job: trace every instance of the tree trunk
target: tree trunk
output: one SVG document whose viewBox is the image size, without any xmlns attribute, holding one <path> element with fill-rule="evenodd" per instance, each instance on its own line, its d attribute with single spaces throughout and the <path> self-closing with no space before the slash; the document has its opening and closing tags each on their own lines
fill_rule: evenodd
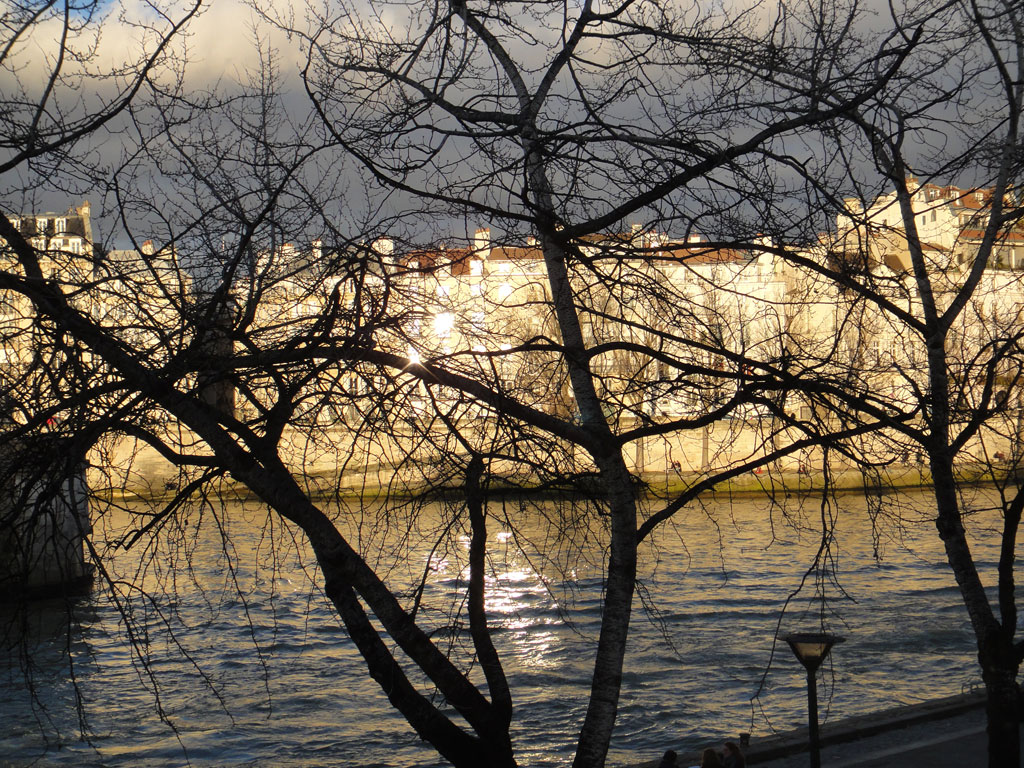
<svg viewBox="0 0 1024 768">
<path fill-rule="evenodd" d="M 487 530 L 484 492 L 481 486 L 484 465 L 479 455 L 474 455 L 466 471 L 465 495 L 472 533 L 470 545 L 470 572 L 468 594 L 468 606 L 472 636 L 478 660 L 483 671 L 491 694 L 492 711 L 487 730 L 480 733 L 490 754 L 487 765 L 491 768 L 516 768 L 510 730 L 513 709 L 511 693 L 497 650 L 493 643 L 487 622 L 485 581 Z"/>
<path fill-rule="evenodd" d="M 996 618 L 971 554 L 962 522 L 952 465 L 947 451 L 932 455 L 932 468 L 937 505 L 936 524 L 974 630 L 978 649 L 978 656 L 987 695 L 986 709 L 989 759 L 989 768 L 1020 768 L 1020 744 L 1019 733 L 1020 709 L 1016 679 L 1018 665 L 1012 643 L 1013 626 L 1007 631 Z"/>
<path fill-rule="evenodd" d="M 580 734 L 573 768 L 603 768 L 608 750 L 617 712 L 635 583 L 637 558 L 635 501 L 628 472 L 620 454 L 616 453 L 600 469 L 605 486 L 611 514 L 611 539 L 600 635 L 592 682 L 589 707 Z"/>
<path fill-rule="evenodd" d="M 559 237 L 550 183 L 545 175 L 542 152 L 529 134 L 524 144 L 533 196 L 542 215 L 538 232 L 552 298 L 552 304 L 564 347 L 564 358 L 583 429 L 590 435 L 587 447 L 598 468 L 610 519 L 610 541 L 602 616 L 588 709 L 578 739 L 574 768 L 603 768 L 616 718 L 635 586 L 637 557 L 636 500 L 632 480 L 624 460 L 623 451 L 605 416 L 597 390 L 577 310 L 568 267 L 570 256 L 567 246 Z"/>
<path fill-rule="evenodd" d="M 1019 691 L 1016 679 L 1018 666 L 1012 662 L 1012 648 L 1008 664 L 998 664 L 987 658 L 985 653 L 979 653 L 979 659 L 982 665 L 986 689 L 986 704 L 988 755 L 988 768 L 1020 768 L 1020 712 Z"/>
</svg>

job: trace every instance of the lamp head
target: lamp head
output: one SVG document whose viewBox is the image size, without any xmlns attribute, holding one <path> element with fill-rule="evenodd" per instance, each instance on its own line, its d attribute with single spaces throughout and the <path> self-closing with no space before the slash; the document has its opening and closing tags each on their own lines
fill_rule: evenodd
<svg viewBox="0 0 1024 768">
<path fill-rule="evenodd" d="M 795 655 L 809 673 L 815 672 L 828 655 L 833 645 L 843 642 L 845 638 L 825 633 L 802 632 L 788 635 L 783 638 L 789 645 Z"/>
</svg>

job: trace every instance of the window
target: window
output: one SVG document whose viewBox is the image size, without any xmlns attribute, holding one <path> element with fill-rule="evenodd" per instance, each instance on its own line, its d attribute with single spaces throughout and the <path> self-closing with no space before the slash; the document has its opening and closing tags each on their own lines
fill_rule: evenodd
<svg viewBox="0 0 1024 768">
<path fill-rule="evenodd" d="M 480 259 L 472 259 L 470 263 L 470 267 L 471 275 L 476 276 L 482 276 L 483 272 L 483 261 Z"/>
<path fill-rule="evenodd" d="M 936 222 L 937 218 L 937 212 L 934 210 L 932 210 L 931 213 L 930 221 L 932 222 Z"/>
<path fill-rule="evenodd" d="M 66 227 L 67 221 L 65 217 L 60 217 L 55 219 L 55 234 L 62 234 L 66 232 Z"/>
<path fill-rule="evenodd" d="M 435 316 L 434 321 L 434 330 L 439 339 L 447 339 L 451 334 L 455 323 L 453 314 L 445 312 Z"/>
<path fill-rule="evenodd" d="M 14 217 L 16 218 L 10 218 L 10 222 L 15 230 L 20 230 L 21 226 L 21 219 Z"/>
<path fill-rule="evenodd" d="M 48 219 L 44 217 L 40 217 L 36 219 L 36 226 L 37 232 L 41 233 L 45 232 L 48 224 Z"/>
</svg>

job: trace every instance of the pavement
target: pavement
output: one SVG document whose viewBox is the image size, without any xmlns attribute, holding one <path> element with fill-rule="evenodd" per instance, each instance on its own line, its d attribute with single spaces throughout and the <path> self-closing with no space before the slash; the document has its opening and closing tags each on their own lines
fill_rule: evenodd
<svg viewBox="0 0 1024 768">
<path fill-rule="evenodd" d="M 824 724 L 821 729 L 821 768 L 943 768 L 985 768 L 987 756 L 983 694 L 970 693 L 892 709 Z M 807 743 L 807 732 L 806 728 L 752 740 L 745 750 L 748 765 L 760 768 L 807 768 L 810 764 Z M 682 768 L 700 765 L 700 753 L 680 754 L 678 764 Z M 634 768 L 656 768 L 658 760 L 640 764 Z M 708 744 L 721 750 L 721 743 Z"/>
</svg>

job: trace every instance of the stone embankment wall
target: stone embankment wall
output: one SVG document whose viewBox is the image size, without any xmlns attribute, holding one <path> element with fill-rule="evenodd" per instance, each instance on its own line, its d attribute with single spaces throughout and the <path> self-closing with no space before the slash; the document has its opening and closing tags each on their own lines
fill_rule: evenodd
<svg viewBox="0 0 1024 768">
<path fill-rule="evenodd" d="M 410 448 L 411 438 L 381 436 L 371 442 L 353 442 L 349 431 L 341 425 L 320 431 L 313 440 L 296 431 L 286 436 L 286 457 L 314 496 L 372 497 L 386 494 L 403 495 L 429 487 L 456 487 L 460 482 L 442 479 L 443 459 L 430 447 Z M 695 430 L 665 438 L 648 438 L 627 448 L 634 473 L 655 493 L 677 492 L 730 468 L 754 464 L 799 435 L 780 433 L 769 439 L 767 426 L 758 421 L 722 421 L 705 430 Z M 867 471 L 833 449 L 828 452 L 828 483 L 834 488 L 926 486 L 931 480 L 926 460 L 922 453 L 905 449 L 882 436 L 861 439 L 857 452 L 871 458 L 873 467 Z M 93 465 L 102 467 L 105 476 L 91 482 L 94 488 L 115 487 L 120 495 L 148 498 L 161 498 L 185 485 L 185 477 L 152 449 L 126 439 Z M 821 448 L 801 451 L 743 471 L 718 484 L 715 490 L 736 493 L 811 492 L 824 486 L 826 454 Z M 966 480 L 983 481 L 1005 473 L 1020 450 L 1008 437 L 992 436 L 972 442 L 962 453 L 961 474 Z M 202 449 L 183 435 L 178 439 L 186 452 Z M 592 468 L 585 456 L 577 450 L 576 466 L 584 471 Z M 516 487 L 530 488 L 531 478 L 515 478 Z"/>
<path fill-rule="evenodd" d="M 58 445 L 37 443 L 31 446 L 22 444 L 5 446 L 1 472 L 3 492 L 0 496 L 0 602 L 24 599 L 72 595 L 87 591 L 92 579 L 92 569 L 85 555 L 85 542 L 91 530 L 85 466 L 79 463 L 69 472 L 67 457 Z"/>
</svg>

